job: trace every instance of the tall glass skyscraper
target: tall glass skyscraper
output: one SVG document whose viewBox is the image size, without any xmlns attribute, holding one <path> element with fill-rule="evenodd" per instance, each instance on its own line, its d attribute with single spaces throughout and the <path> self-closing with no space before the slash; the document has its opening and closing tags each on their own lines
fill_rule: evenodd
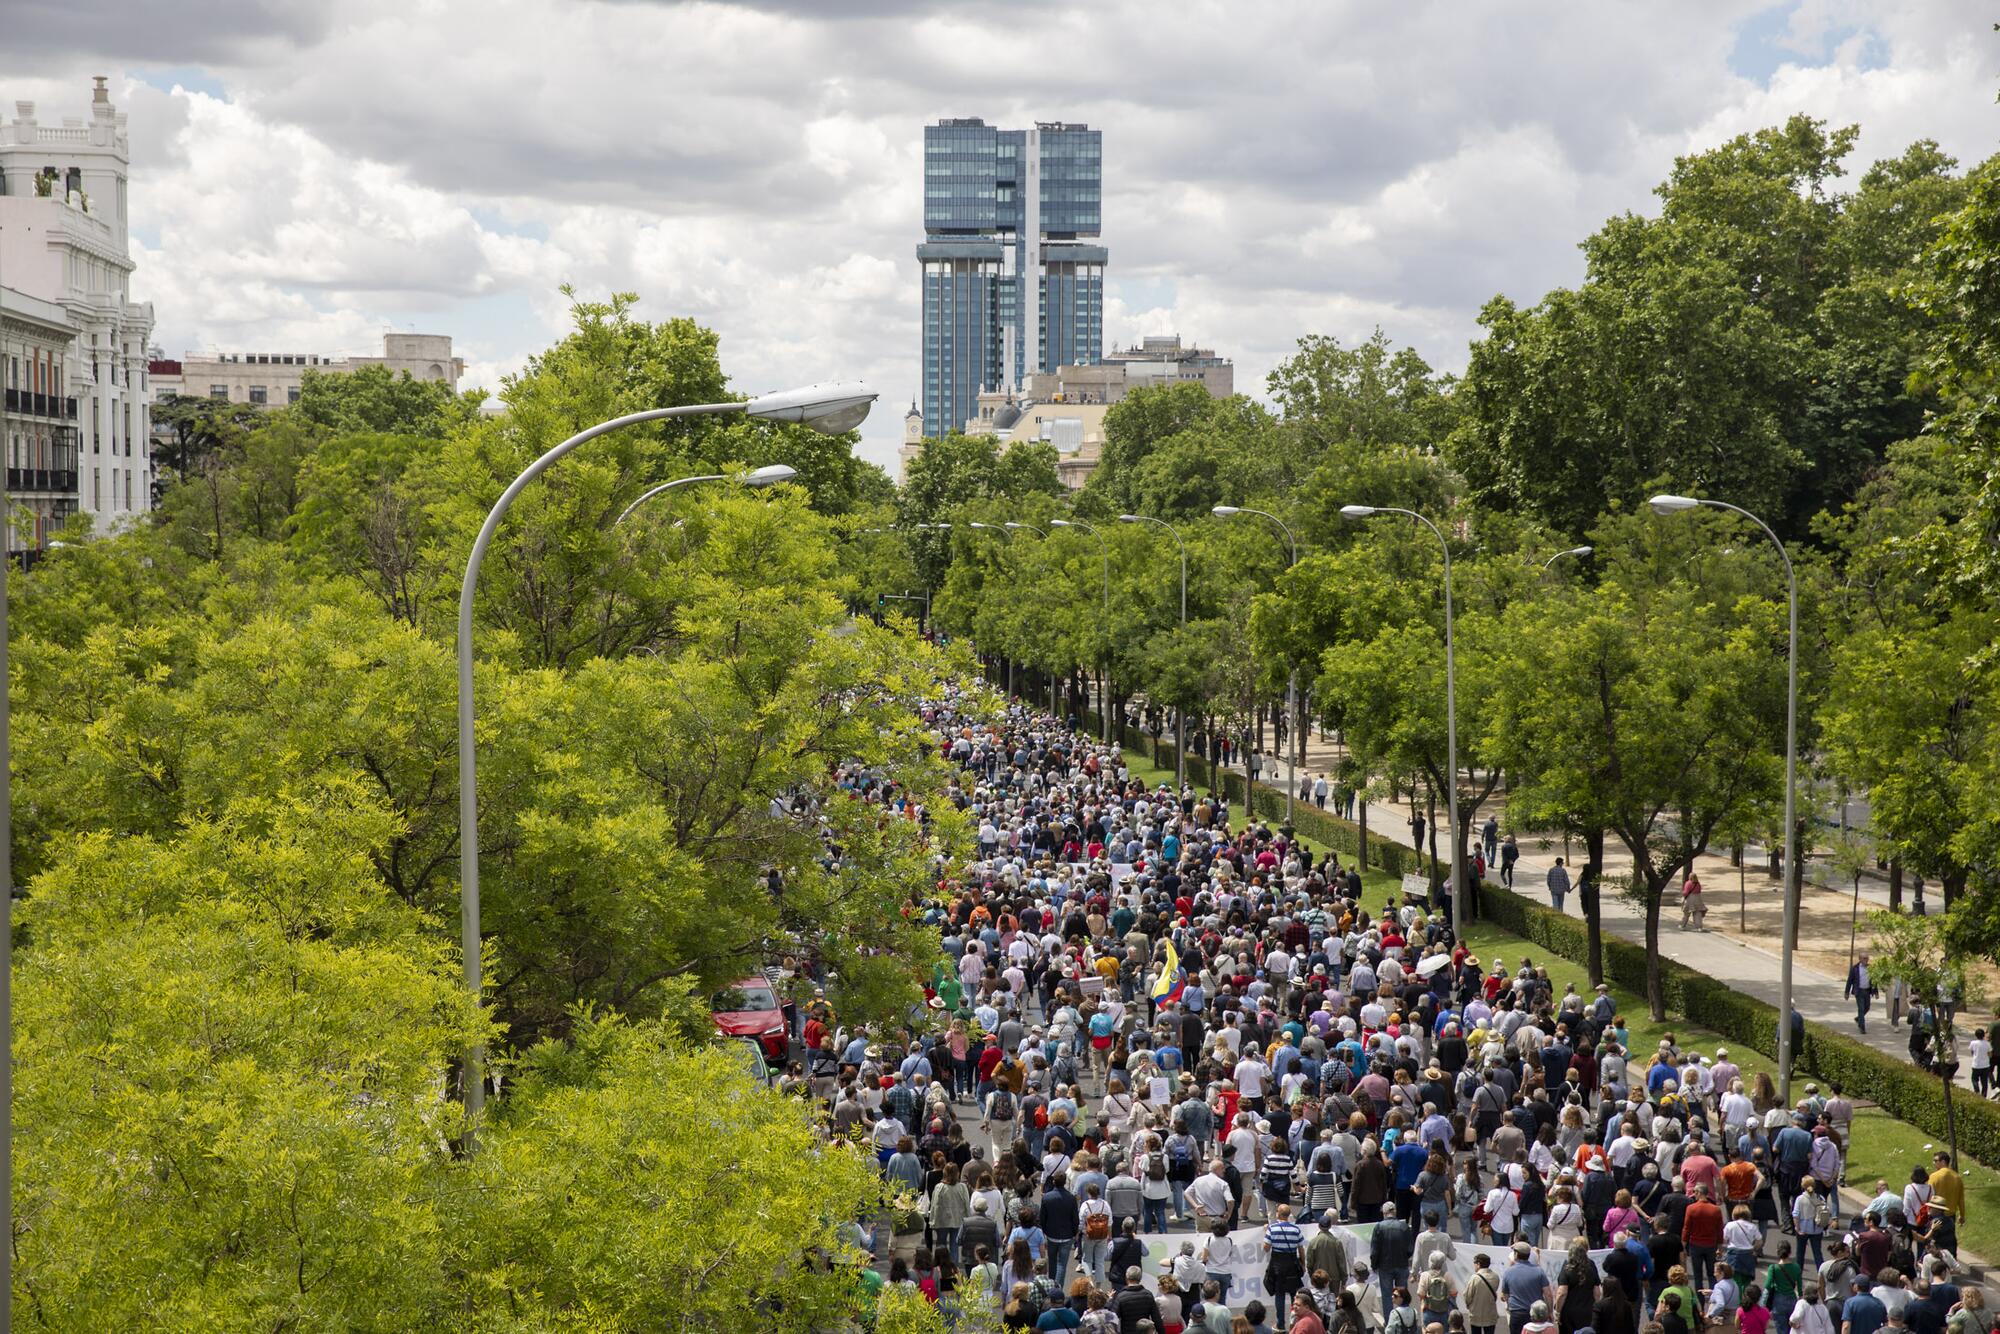
<svg viewBox="0 0 2000 1334">
<path fill-rule="evenodd" d="M 1087 241 L 1101 234 L 1101 132 L 1081 124 L 1039 123 L 1029 130 L 1002 130 L 975 119 L 945 119 L 925 129 L 925 241 L 916 249 L 923 273 L 923 376 L 921 405 L 925 435 L 936 436 L 961 427 L 976 413 L 978 394 L 991 388 L 1018 391 L 1026 375 L 1064 365 L 1096 363 L 1102 353 L 1104 247 Z"/>
</svg>

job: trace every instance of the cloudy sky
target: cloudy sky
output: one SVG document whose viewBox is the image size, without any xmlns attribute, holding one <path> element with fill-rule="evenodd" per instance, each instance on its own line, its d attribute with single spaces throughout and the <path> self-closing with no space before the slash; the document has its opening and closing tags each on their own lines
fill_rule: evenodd
<svg viewBox="0 0 2000 1334">
<path fill-rule="evenodd" d="M 725 368 L 746 393 L 822 378 L 864 377 L 884 394 L 864 452 L 888 463 L 917 377 L 922 125 L 971 114 L 1015 128 L 1037 119 L 1083 120 L 1104 130 L 1104 239 L 1111 252 L 1107 342 L 1175 331 L 1236 358 L 1238 387 L 1253 391 L 1301 333 L 1363 338 L 1376 324 L 1449 370 L 1462 367 L 1477 308 L 1496 291 L 1526 300 L 1581 276 L 1575 243 L 1612 212 L 1645 208 L 1673 157 L 1801 112 L 1863 127 L 1858 163 L 1930 136 L 1969 164 L 2000 146 L 2000 36 L 1966 0 L 1705 0 L 1683 4 L 1336 0 L 950 5 L 904 0 L 771 0 L 742 4 L 585 0 L 11 0 L 0 56 L 0 108 L 31 98 L 44 124 L 87 114 L 89 75 L 105 74 L 132 124 L 137 298 L 153 301 L 166 354 L 203 350 L 371 351 L 389 327 L 453 333 L 477 383 L 492 385 L 564 328 L 563 282 L 589 294 L 632 289 L 652 317 L 689 313 L 722 332 Z"/>
</svg>

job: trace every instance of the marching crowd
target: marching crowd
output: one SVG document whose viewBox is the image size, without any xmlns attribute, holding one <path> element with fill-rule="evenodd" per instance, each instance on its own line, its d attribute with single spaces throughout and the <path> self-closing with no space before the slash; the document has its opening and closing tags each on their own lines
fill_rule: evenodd
<svg viewBox="0 0 2000 1334">
<path fill-rule="evenodd" d="M 802 1016 L 805 1057 L 786 1085 L 820 1102 L 834 1134 L 870 1144 L 906 1206 L 869 1233 L 892 1283 L 917 1287 L 956 1322 L 974 1290 L 992 1294 L 1005 1327 L 1153 1334 L 1497 1334 L 1697 1334 L 1725 1325 L 1750 1334 L 1989 1334 L 1996 1326 L 1978 1287 L 1958 1283 L 1956 1230 L 1965 1213 L 1962 1183 L 1946 1154 L 1851 1214 L 1839 1194 L 1854 1107 L 1836 1084 L 1782 1105 L 1768 1077 L 1666 1039 L 1637 1051 L 1608 991 L 1559 988 L 1529 959 L 1474 958 L 1425 901 L 1364 905 L 1361 875 L 1279 829 L 1236 820 L 1224 800 L 1135 781 L 1116 751 L 1017 705 L 998 727 L 949 699 L 927 716 L 957 776 L 949 796 L 976 832 L 977 852 L 966 865 L 940 865 L 936 899 L 911 907 L 938 922 L 945 942 L 923 1022 L 891 1035 L 839 1029 L 822 1010 Z M 1166 1234 L 1166 1256 L 1150 1261 L 1143 1237 Z"/>
</svg>

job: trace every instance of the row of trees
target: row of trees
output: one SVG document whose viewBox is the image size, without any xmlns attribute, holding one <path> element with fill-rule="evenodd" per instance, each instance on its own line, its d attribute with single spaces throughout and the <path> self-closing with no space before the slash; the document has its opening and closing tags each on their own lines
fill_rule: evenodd
<svg viewBox="0 0 2000 1334">
<path fill-rule="evenodd" d="M 105 540 L 72 542 L 13 581 L 15 864 L 25 882 L 17 948 L 16 1302 L 50 1328 L 743 1327 L 830 1328 L 853 1298 L 839 1226 L 878 1203 L 873 1159 L 822 1143 L 801 1105 L 754 1085 L 737 1050 L 713 1045 L 709 995 L 787 953 L 825 971 L 843 1017 L 898 1021 L 918 999 L 939 943 L 909 907 L 963 831 L 947 805 L 923 826 L 833 791 L 833 766 L 866 763 L 935 809 L 944 774 L 910 707 L 962 666 L 913 637 L 849 620 L 835 524 L 880 478 L 842 441 L 750 422 L 680 421 L 594 441 L 523 493 L 487 560 L 476 625 L 486 1005 L 474 1006 L 459 983 L 454 639 L 457 580 L 483 514 L 522 466 L 575 429 L 639 408 L 728 398 L 713 335 L 687 321 L 640 322 L 625 299 L 576 306 L 576 330 L 506 385 L 497 414 L 428 386 L 375 374 L 310 379 L 298 406 L 257 417 L 207 402 L 170 406 L 178 444 L 157 523 Z M 755 493 L 720 484 L 670 493 L 614 529 L 613 518 L 652 482 L 783 459 L 808 483 Z M 470 1157 L 452 1072 L 472 1042 L 488 1044 L 502 1080 Z"/>
<path fill-rule="evenodd" d="M 1106 414 L 1104 459 L 1080 493 L 1063 495 L 1051 459 L 955 437 L 928 445 L 891 513 L 870 520 L 901 533 L 863 539 L 902 553 L 895 576 L 934 589 L 937 623 L 1040 673 L 1107 682 L 1114 710 L 1136 694 L 1231 731 L 1262 727 L 1295 667 L 1311 682 L 1311 712 L 1341 731 L 1357 786 L 1414 791 L 1436 811 L 1456 783 L 1466 841 L 1475 803 L 1503 786 L 1514 825 L 1580 839 L 1596 864 L 1608 839 L 1630 854 L 1651 943 L 1678 871 L 1709 848 L 1780 842 L 1786 630 L 1784 569 L 1761 531 L 1714 510 L 1661 519 L 1643 505 L 1658 490 L 1714 495 L 1761 513 L 1785 539 L 1801 576 L 1802 749 L 1809 786 L 1802 846 L 1815 846 L 1817 806 L 1853 791 L 1869 798 L 1875 856 L 1942 883 L 1955 948 L 1990 957 L 2000 940 L 1999 894 L 1964 893 L 1992 880 L 2000 825 L 2000 682 L 1996 682 L 1994 362 L 2000 351 L 2000 164 L 1965 174 L 1927 141 L 1841 185 L 1854 134 L 1802 118 L 1676 162 L 1655 217 L 1617 217 L 1585 242 L 1586 281 L 1525 308 L 1496 298 L 1462 380 L 1441 376 L 1379 333 L 1356 348 L 1308 337 L 1267 383 L 1275 410 L 1183 386 L 1135 392 Z M 1341 522 L 1342 504 L 1412 508 L 1444 520 L 1455 579 L 1459 770 L 1446 770 L 1441 552 L 1430 532 L 1401 521 Z M 1155 527 L 1116 522 L 1127 511 L 1174 522 L 1189 551 L 1188 627 L 1180 627 L 1177 551 Z M 1213 505 L 1255 506 L 1280 515 L 1301 538 L 1296 568 L 1271 524 L 1208 517 Z M 970 522 L 1039 524 L 1005 543 Z M 1056 516 L 1095 525 L 1110 565 L 1088 533 L 1046 526 Z M 1544 569 L 1549 556 L 1582 543 L 1594 550 Z"/>
</svg>

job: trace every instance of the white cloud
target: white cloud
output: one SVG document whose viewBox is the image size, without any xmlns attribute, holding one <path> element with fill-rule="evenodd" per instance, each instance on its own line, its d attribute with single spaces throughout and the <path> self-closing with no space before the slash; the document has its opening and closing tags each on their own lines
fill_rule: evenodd
<svg viewBox="0 0 2000 1334">
<path fill-rule="evenodd" d="M 180 22 L 104 41 L 45 0 L 30 0 L 0 63 L 0 98 L 36 97 L 45 121 L 84 110 L 90 73 L 110 73 L 134 124 L 134 222 L 146 240 L 134 291 L 155 303 L 166 346 L 363 351 L 392 320 L 456 334 L 476 380 L 494 384 L 565 327 L 564 281 L 586 294 L 637 290 L 647 315 L 695 315 L 721 332 L 726 369 L 745 391 L 840 375 L 868 377 L 898 409 L 916 383 L 922 125 L 944 115 L 1085 120 L 1105 130 L 1105 224 L 1113 277 L 1143 296 L 1108 303 L 1107 341 L 1175 331 L 1238 358 L 1238 386 L 1253 391 L 1303 332 L 1362 338 L 1376 323 L 1449 369 L 1461 366 L 1479 305 L 1497 290 L 1527 301 L 1582 272 L 1575 244 L 1613 212 L 1647 208 L 1673 157 L 1803 111 L 1865 129 L 1855 166 L 1930 136 L 1970 164 L 2000 139 L 1993 97 L 2000 61 L 1954 0 L 1876 6 L 1861 0 L 1722 0 L 1700 12 L 1630 0 L 1581 8 L 1548 0 L 1479 8 L 1438 0 L 1402 4 L 1240 5 L 1220 0 L 974 9 L 908 0 L 852 4 L 603 3 L 599 0 L 350 0 L 337 11 L 274 0 L 247 8 L 228 42 Z M 866 452 L 886 461 L 900 432 L 900 410 L 869 423 Z M 1731 66 L 1741 40 L 1770 54 L 1755 79 Z"/>
</svg>

